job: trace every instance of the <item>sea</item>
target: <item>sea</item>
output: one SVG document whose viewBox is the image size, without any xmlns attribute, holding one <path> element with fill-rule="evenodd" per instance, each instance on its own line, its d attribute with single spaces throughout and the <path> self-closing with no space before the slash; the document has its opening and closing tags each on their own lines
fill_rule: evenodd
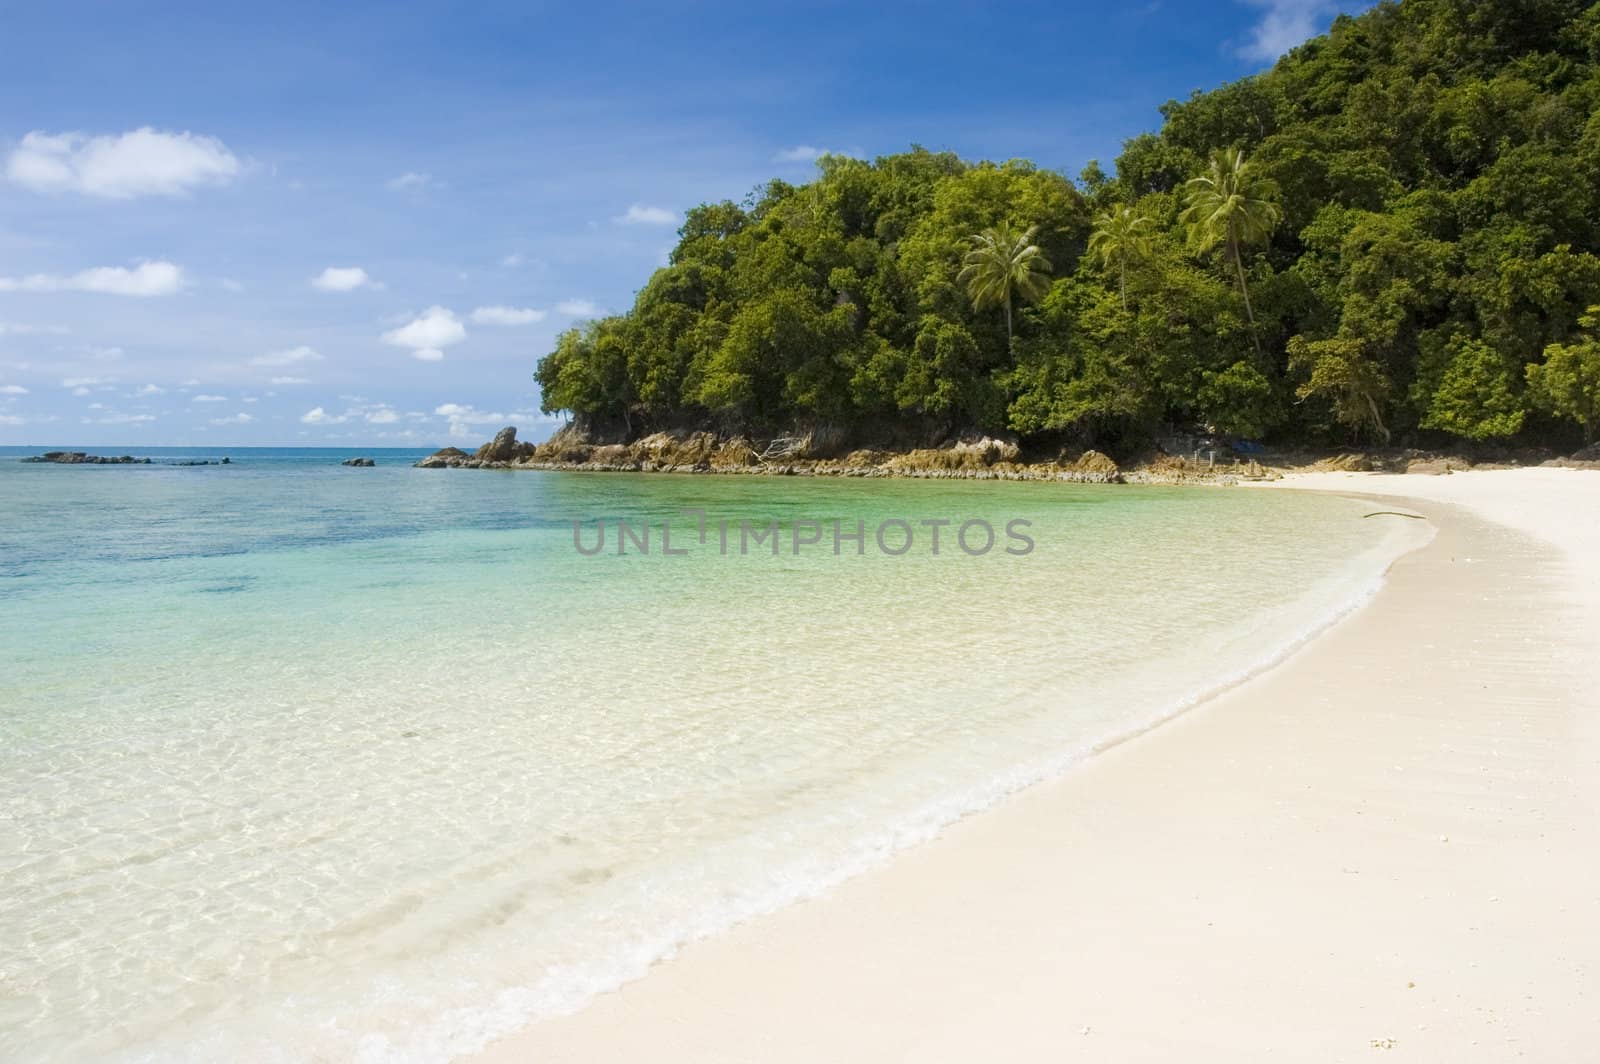
<svg viewBox="0 0 1600 1064">
<path fill-rule="evenodd" d="M 1365 520 L 1371 504 L 1333 495 L 1206 487 L 413 469 L 423 451 L 137 448 L 151 466 L 68 466 L 19 462 L 38 449 L 0 448 L 0 1059 L 19 1061 L 449 1061 L 538 1019 L 576 1010 L 691 942 L 831 888 L 1034 783 L 1051 778 L 1281 659 L 1372 596 L 1394 558 L 1418 544 L 1423 523 Z"/>
</svg>

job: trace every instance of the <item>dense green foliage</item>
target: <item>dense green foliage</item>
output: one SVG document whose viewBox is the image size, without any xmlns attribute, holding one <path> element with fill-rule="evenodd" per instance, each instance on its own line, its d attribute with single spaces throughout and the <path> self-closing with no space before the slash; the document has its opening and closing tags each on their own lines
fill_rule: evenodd
<svg viewBox="0 0 1600 1064">
<path fill-rule="evenodd" d="M 631 311 L 566 333 L 537 369 L 546 410 L 570 410 L 613 432 L 692 424 L 758 432 L 823 421 L 873 436 L 939 437 L 955 430 L 1014 431 L 1036 442 L 1139 443 L 1170 423 L 1301 442 L 1498 440 L 1563 445 L 1596 432 L 1600 339 L 1580 318 L 1600 297 L 1600 7 L 1575 0 L 1404 0 L 1347 18 L 1261 74 L 1163 107 L 1163 129 L 1128 141 L 1111 178 L 1092 163 L 1077 181 L 1021 161 L 976 164 L 919 149 L 871 162 L 827 156 L 811 184 L 770 183 L 743 203 L 706 204 L 689 212 L 669 264 L 648 280 Z"/>
</svg>

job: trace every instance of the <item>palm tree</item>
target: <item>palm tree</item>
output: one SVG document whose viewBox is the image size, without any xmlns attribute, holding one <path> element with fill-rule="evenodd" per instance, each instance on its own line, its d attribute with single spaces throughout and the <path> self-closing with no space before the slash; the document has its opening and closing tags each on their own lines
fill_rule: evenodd
<svg viewBox="0 0 1600 1064">
<path fill-rule="evenodd" d="M 1224 149 L 1213 154 L 1207 172 L 1186 182 L 1186 207 L 1179 219 L 1188 226 L 1191 245 L 1202 253 L 1223 243 L 1227 257 L 1234 267 L 1257 352 L 1260 348 L 1242 260 L 1242 249 L 1245 245 L 1266 242 L 1281 217 L 1278 206 L 1272 200 L 1275 191 L 1269 184 L 1256 180 L 1242 149 Z"/>
<path fill-rule="evenodd" d="M 1019 235 L 1013 234 L 1007 224 L 1001 224 L 971 236 L 972 247 L 963 258 L 964 267 L 956 280 L 966 286 L 975 310 L 997 305 L 1004 309 L 1009 347 L 1012 337 L 1012 306 L 1014 295 L 1036 302 L 1047 291 L 1051 266 L 1039 247 L 1033 243 L 1038 227 L 1033 225 Z"/>
<path fill-rule="evenodd" d="M 1130 263 L 1146 259 L 1151 255 L 1152 247 L 1151 241 L 1152 219 L 1127 205 L 1121 205 L 1099 213 L 1094 220 L 1094 229 L 1088 243 L 1088 250 L 1108 269 L 1115 265 L 1119 275 L 1119 287 L 1123 309 L 1128 310 L 1127 289 L 1127 274 Z"/>
</svg>

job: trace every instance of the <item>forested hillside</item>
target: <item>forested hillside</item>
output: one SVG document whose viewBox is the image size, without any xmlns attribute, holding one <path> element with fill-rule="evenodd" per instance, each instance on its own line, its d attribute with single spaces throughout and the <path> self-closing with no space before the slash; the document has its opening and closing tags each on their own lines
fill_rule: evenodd
<svg viewBox="0 0 1600 1064">
<path fill-rule="evenodd" d="M 814 423 L 842 427 L 861 437 L 935 440 L 957 430 L 1014 431 L 1026 442 L 1131 447 L 1155 437 L 1165 423 L 1306 444 L 1486 441 L 1576 447 L 1600 421 L 1600 256 L 1600 5 L 1567 0 L 1407 0 L 1343 19 L 1263 73 L 1164 107 L 1162 130 L 1128 140 L 1111 176 L 1092 163 L 1076 180 L 1020 161 L 975 164 L 919 149 L 871 162 L 828 156 L 809 185 L 773 181 L 746 200 L 691 209 L 669 264 L 650 277 L 630 312 L 565 333 L 537 368 L 545 409 L 572 411 L 597 431 L 619 437 L 688 424 L 758 434 Z"/>
</svg>

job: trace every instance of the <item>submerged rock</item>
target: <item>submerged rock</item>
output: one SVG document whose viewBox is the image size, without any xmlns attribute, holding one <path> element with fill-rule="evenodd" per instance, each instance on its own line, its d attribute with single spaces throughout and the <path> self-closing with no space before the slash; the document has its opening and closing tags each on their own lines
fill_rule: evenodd
<svg viewBox="0 0 1600 1064">
<path fill-rule="evenodd" d="M 352 457 L 342 461 L 341 465 L 352 467 L 374 467 L 376 463 L 373 459 L 365 457 Z"/>
</svg>

